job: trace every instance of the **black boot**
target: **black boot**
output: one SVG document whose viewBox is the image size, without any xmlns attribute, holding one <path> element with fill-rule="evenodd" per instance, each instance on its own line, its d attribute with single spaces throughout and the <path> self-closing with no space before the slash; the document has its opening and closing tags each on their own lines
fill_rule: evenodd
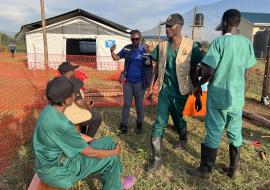
<svg viewBox="0 0 270 190">
<path fill-rule="evenodd" d="M 81 133 L 86 134 L 87 131 L 89 126 L 84 126 L 80 125 L 81 131 Z"/>
<path fill-rule="evenodd" d="M 127 133 L 127 126 L 125 125 L 120 124 L 118 131 L 118 134 L 123 134 Z"/>
<path fill-rule="evenodd" d="M 197 168 L 191 168 L 186 170 L 187 173 L 193 176 L 201 177 L 202 178 L 206 179 L 210 179 L 212 175 L 212 169 L 215 163 L 217 153 L 217 149 L 213 149 L 206 146 L 202 143 L 201 146 L 201 162 L 199 167 Z"/>
<path fill-rule="evenodd" d="M 180 130 L 178 130 L 179 137 L 179 141 L 174 145 L 173 144 L 173 149 L 181 149 L 185 148 L 186 145 L 188 140 L 187 129 L 187 127 L 184 128 Z"/>
<path fill-rule="evenodd" d="M 143 132 L 142 126 L 143 128 L 142 123 L 137 123 L 135 130 L 136 134 L 142 134 Z"/>
<path fill-rule="evenodd" d="M 236 147 L 232 145 L 229 145 L 229 150 L 230 164 L 228 168 L 227 169 L 227 175 L 231 178 L 233 178 L 237 176 L 237 172 L 240 161 L 240 147 Z"/>
<path fill-rule="evenodd" d="M 154 160 L 153 161 L 149 166 L 147 170 L 149 171 L 147 172 L 152 172 L 159 168 L 162 164 L 161 149 L 161 138 L 159 137 L 155 137 L 157 138 L 152 138 L 152 147 Z"/>
</svg>

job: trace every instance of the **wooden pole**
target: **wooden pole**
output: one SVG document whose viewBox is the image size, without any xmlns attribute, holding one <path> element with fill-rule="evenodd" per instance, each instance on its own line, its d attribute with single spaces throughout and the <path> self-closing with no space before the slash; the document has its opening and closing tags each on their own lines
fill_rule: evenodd
<svg viewBox="0 0 270 190">
<path fill-rule="evenodd" d="M 161 20 L 159 23 L 158 34 L 158 43 L 159 43 L 161 39 L 160 40 L 161 30 L 161 22 L 162 24 Z"/>
<path fill-rule="evenodd" d="M 264 117 L 261 116 L 253 113 L 251 113 L 245 110 L 243 110 L 243 117 L 244 117 L 250 120 L 254 121 L 259 124 L 270 129 L 270 121 Z"/>
<path fill-rule="evenodd" d="M 40 0 L 41 13 L 42 21 L 42 27 L 43 35 L 44 51 L 44 56 L 45 68 L 47 69 L 49 68 L 48 63 L 48 49 L 47 42 L 46 27 L 45 11 L 44 4 L 44 0 Z"/>
<path fill-rule="evenodd" d="M 270 32 L 268 32 L 268 41 L 267 52 L 267 56 L 265 66 L 265 71 L 264 75 L 263 88 L 262 93 L 261 102 L 266 105 L 269 105 L 269 93 L 270 77 Z"/>
<path fill-rule="evenodd" d="M 195 22 L 197 10 L 197 2 L 195 1 L 194 15 L 192 29 L 192 40 L 194 40 L 195 30 Z"/>
</svg>

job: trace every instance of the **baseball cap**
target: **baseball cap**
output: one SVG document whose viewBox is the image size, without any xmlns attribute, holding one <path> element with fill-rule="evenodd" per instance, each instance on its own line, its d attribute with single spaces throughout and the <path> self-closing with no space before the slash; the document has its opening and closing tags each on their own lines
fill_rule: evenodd
<svg viewBox="0 0 270 190">
<path fill-rule="evenodd" d="M 75 91 L 76 91 L 80 90 L 83 86 L 84 85 L 82 81 L 79 79 L 75 77 L 71 77 L 69 80 L 71 81 L 74 87 Z"/>
<path fill-rule="evenodd" d="M 75 92 L 75 88 L 72 82 L 64 76 L 59 76 L 61 77 L 56 77 L 50 81 L 47 85 L 46 90 L 46 97 L 50 100 L 59 101 L 61 102 L 65 100 L 65 99 L 69 97 Z"/>
<path fill-rule="evenodd" d="M 63 62 L 60 66 L 59 64 L 58 71 L 59 71 L 61 75 L 67 73 L 65 72 L 73 71 L 79 67 L 79 65 L 73 65 L 69 62 Z"/>
<path fill-rule="evenodd" d="M 240 14 L 239 10 L 235 9 L 229 9 L 227 10 L 223 13 L 223 14 L 221 22 L 215 29 L 217 31 L 221 31 L 222 29 L 222 21 L 228 21 L 231 17 L 235 17 L 233 18 L 238 17 L 241 21 L 241 12 Z"/>
<path fill-rule="evenodd" d="M 162 25 L 167 24 L 165 25 L 172 26 L 176 24 L 180 24 L 184 25 L 184 21 L 183 17 L 179 14 L 177 13 L 173 13 L 175 14 L 171 14 L 167 19 L 166 22 L 160 24 Z"/>
</svg>

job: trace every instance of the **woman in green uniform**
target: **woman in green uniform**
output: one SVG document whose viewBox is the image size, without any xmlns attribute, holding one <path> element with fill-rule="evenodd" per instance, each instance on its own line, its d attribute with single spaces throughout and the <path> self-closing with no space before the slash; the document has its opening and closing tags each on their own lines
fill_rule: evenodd
<svg viewBox="0 0 270 190">
<path fill-rule="evenodd" d="M 74 92 L 75 88 L 72 82 L 65 77 L 57 77 L 48 83 L 46 90 L 46 96 L 49 102 L 49 104 L 42 111 L 37 121 L 33 137 L 33 144 L 35 159 L 35 171 L 41 180 L 49 186 L 67 189 L 73 185 L 76 181 L 83 179 L 89 175 L 94 174 L 100 174 L 103 184 L 103 190 L 112 190 L 127 189 L 133 186 L 135 182 L 135 178 L 131 176 L 121 178 L 121 165 L 119 155 L 120 157 L 121 148 L 120 144 L 115 144 L 111 137 L 106 137 L 96 140 L 86 135 L 77 132 L 74 126 L 67 118 L 64 114 L 65 109 L 73 103 L 75 98 Z"/>
</svg>

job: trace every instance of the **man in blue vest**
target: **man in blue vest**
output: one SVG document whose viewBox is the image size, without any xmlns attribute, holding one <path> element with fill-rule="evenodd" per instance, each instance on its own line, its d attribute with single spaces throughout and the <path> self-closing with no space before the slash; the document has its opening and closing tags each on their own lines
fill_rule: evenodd
<svg viewBox="0 0 270 190">
<path fill-rule="evenodd" d="M 131 33 L 131 40 L 132 44 L 125 46 L 119 53 L 115 54 L 116 45 L 113 45 L 110 50 L 111 50 L 111 55 L 114 61 L 117 61 L 123 58 L 125 59 L 124 70 L 121 75 L 120 79 L 123 84 L 123 94 L 124 104 L 123 106 L 121 120 L 118 132 L 121 134 L 125 134 L 128 128 L 130 107 L 131 108 L 133 96 L 135 100 L 136 111 L 137 115 L 137 122 L 135 130 L 136 134 L 140 134 L 143 132 L 144 110 L 143 101 L 146 88 L 150 86 L 151 81 L 152 77 L 152 64 L 150 59 L 150 55 L 147 51 L 145 47 L 141 43 L 141 33 L 137 30 L 132 30 Z"/>
</svg>

